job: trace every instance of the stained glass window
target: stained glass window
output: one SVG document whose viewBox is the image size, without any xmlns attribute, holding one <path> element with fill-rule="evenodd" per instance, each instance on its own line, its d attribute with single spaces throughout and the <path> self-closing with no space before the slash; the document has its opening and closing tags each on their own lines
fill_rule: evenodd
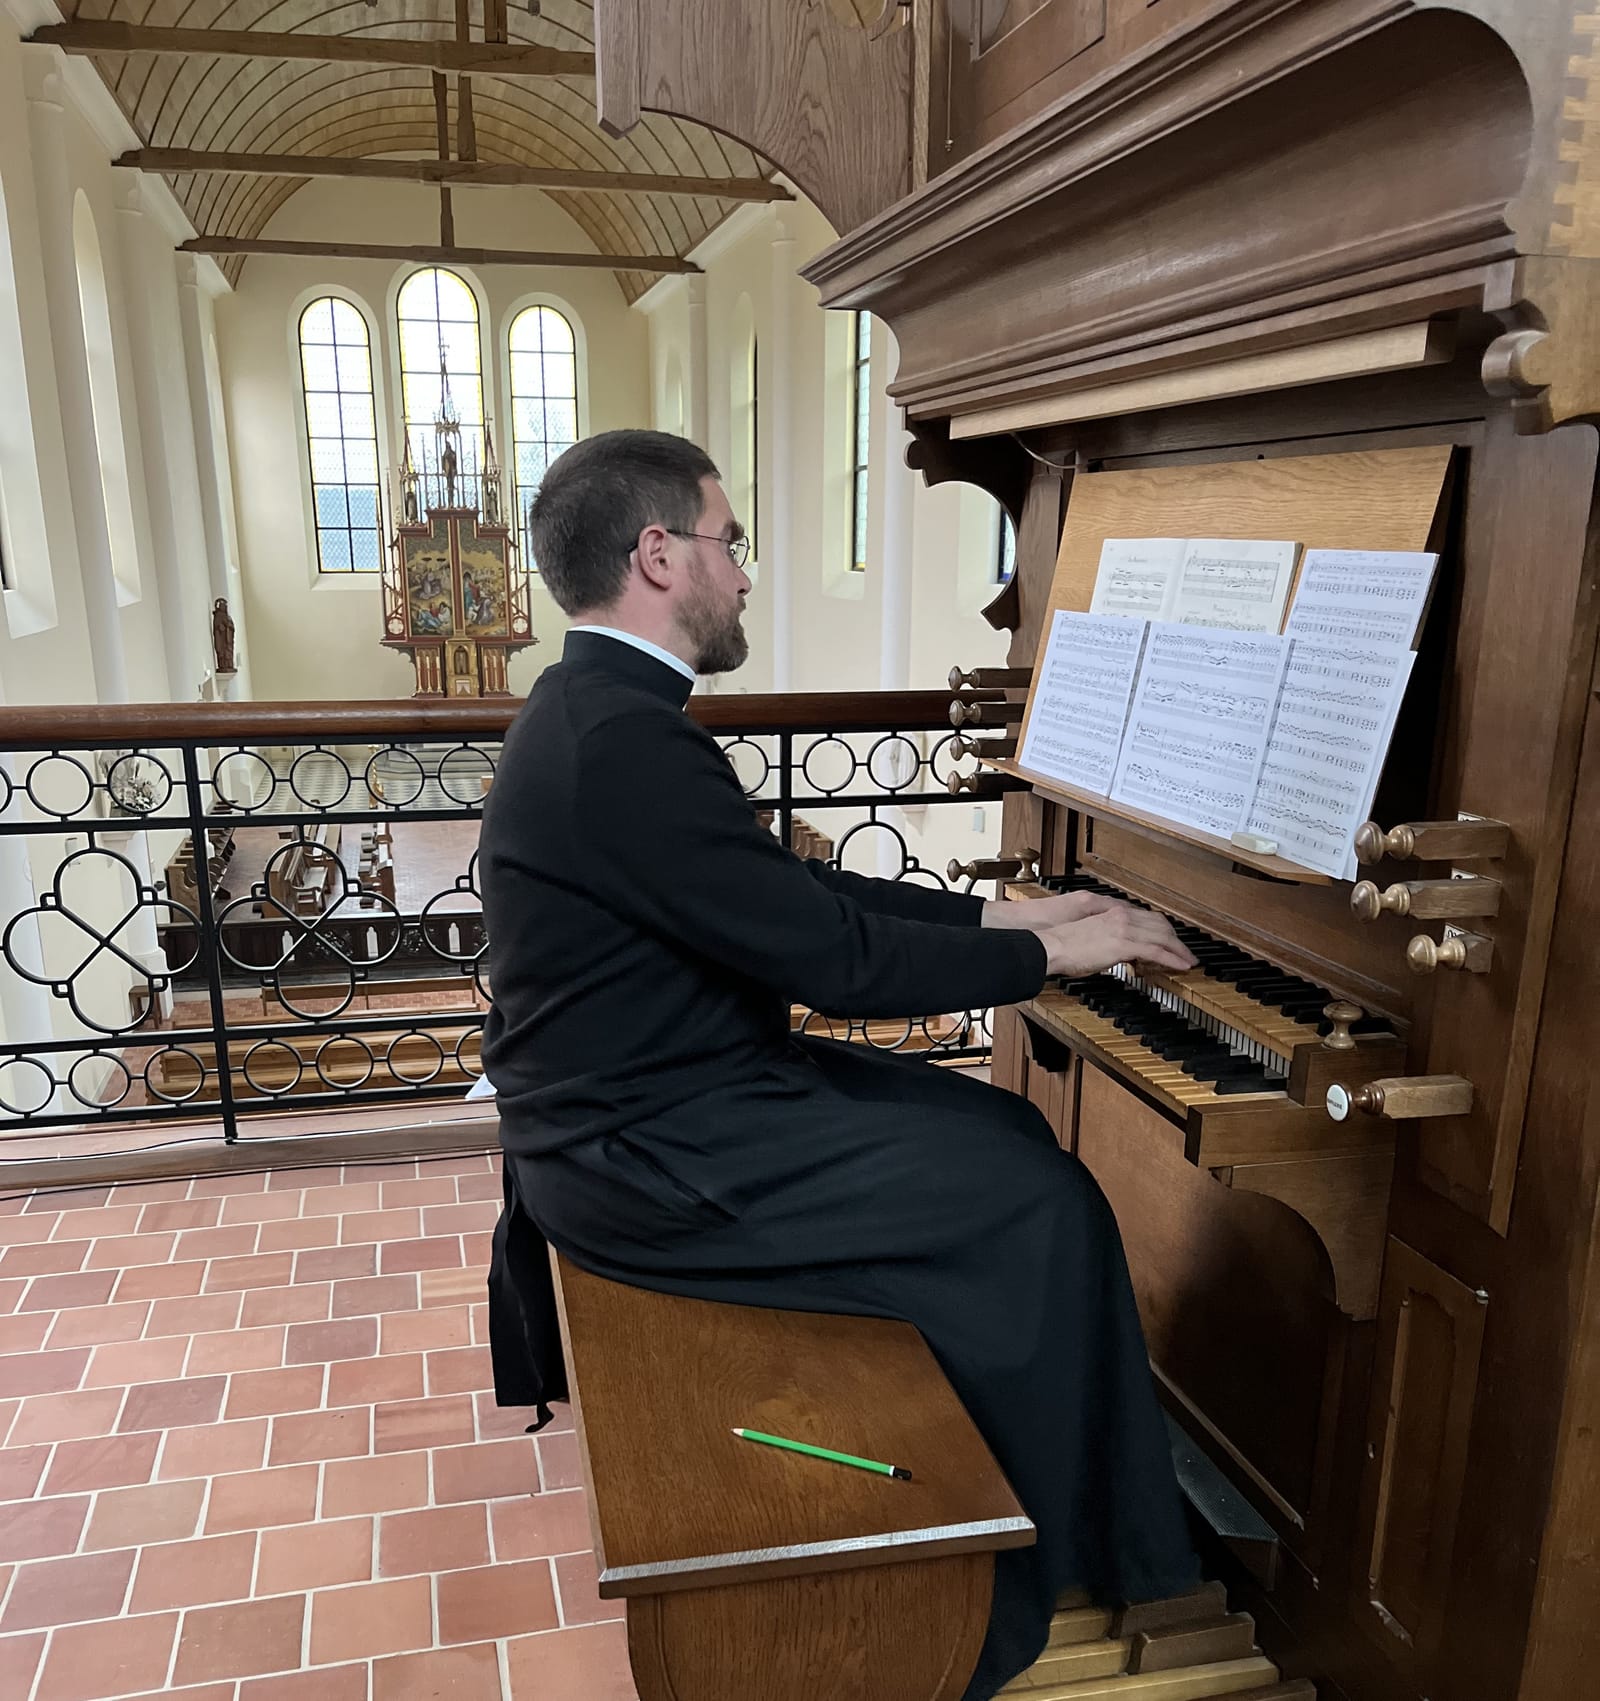
<svg viewBox="0 0 1600 1701">
<path fill-rule="evenodd" d="M 528 532 L 528 512 L 547 468 L 578 438 L 578 404 L 575 336 L 571 324 L 557 309 L 539 304 L 525 308 L 513 319 L 509 334 L 510 385 L 512 416 L 512 493 L 525 564 L 536 568 Z"/>
<path fill-rule="evenodd" d="M 852 568 L 857 571 L 865 571 L 867 552 L 868 462 L 870 435 L 870 314 L 859 310 L 852 314 L 851 387 L 851 500 Z"/>
<path fill-rule="evenodd" d="M 445 268 L 426 268 L 413 273 L 400 288 L 397 303 L 403 414 L 414 466 L 422 477 L 430 502 L 444 502 L 448 493 L 439 487 L 438 451 L 434 427 L 442 396 L 441 365 L 448 378 L 451 397 L 460 421 L 456 503 L 470 506 L 479 500 L 479 476 L 484 464 L 482 359 L 477 298 L 461 276 Z"/>
<path fill-rule="evenodd" d="M 319 572 L 377 572 L 381 557 L 378 455 L 370 342 L 365 316 L 349 302 L 329 296 L 313 301 L 300 316 L 299 338 Z"/>
</svg>

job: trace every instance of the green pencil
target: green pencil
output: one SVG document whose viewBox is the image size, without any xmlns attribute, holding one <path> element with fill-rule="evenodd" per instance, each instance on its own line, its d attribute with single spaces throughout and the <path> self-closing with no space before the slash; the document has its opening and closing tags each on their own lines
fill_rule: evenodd
<svg viewBox="0 0 1600 1701">
<path fill-rule="evenodd" d="M 743 1439 L 855 1467 L 902 1480 L 912 1480 L 912 1474 L 908 1469 L 863 1458 L 744 1428 L 733 1428 L 732 1433 Z"/>
</svg>

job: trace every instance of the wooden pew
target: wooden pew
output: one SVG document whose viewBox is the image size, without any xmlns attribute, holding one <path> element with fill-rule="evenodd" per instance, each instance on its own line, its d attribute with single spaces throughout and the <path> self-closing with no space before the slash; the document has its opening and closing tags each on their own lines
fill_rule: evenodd
<svg viewBox="0 0 1600 1701">
<path fill-rule="evenodd" d="M 618 1286 L 552 1254 L 602 1597 L 625 1599 L 630 1658 L 641 1701 L 959 1701 L 986 1632 L 995 1551 L 1032 1544 L 1034 1529 L 915 1328 L 902 1322 L 727 1305 Z M 740 1425 L 905 1466 L 913 1480 L 902 1481 L 740 1440 L 730 1432 Z"/>
</svg>

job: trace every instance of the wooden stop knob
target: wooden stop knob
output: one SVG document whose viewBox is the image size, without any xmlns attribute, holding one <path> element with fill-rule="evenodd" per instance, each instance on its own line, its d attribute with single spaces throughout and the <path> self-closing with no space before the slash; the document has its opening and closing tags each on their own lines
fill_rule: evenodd
<svg viewBox="0 0 1600 1701">
<path fill-rule="evenodd" d="M 1459 1076 L 1388 1078 L 1353 1088 L 1336 1083 L 1328 1087 L 1324 1104 L 1331 1118 L 1341 1123 L 1354 1111 L 1398 1121 L 1429 1117 L 1464 1115 L 1471 1111 L 1474 1093 L 1470 1082 Z"/>
<path fill-rule="evenodd" d="M 1325 1007 L 1323 1013 L 1332 1025 L 1332 1032 L 1322 1040 L 1324 1048 L 1338 1051 L 1353 1050 L 1357 1043 L 1350 1032 L 1351 1025 L 1362 1019 L 1365 1013 L 1362 1007 L 1343 1001 L 1337 1001 Z"/>
<path fill-rule="evenodd" d="M 1464 968 L 1466 961 L 1466 947 L 1459 938 L 1438 942 L 1426 935 L 1420 935 L 1410 940 L 1406 954 L 1407 965 L 1417 974 L 1428 974 L 1441 967 L 1455 969 Z"/>
</svg>

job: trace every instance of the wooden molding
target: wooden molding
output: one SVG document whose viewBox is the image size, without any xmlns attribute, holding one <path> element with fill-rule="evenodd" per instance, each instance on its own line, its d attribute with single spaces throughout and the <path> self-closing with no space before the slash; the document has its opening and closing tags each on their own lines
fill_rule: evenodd
<svg viewBox="0 0 1600 1701">
<path fill-rule="evenodd" d="M 348 158 L 318 155 L 220 152 L 182 148 L 147 148 L 128 151 L 114 160 L 116 166 L 168 175 L 206 173 L 262 176 L 356 178 L 471 187 L 524 187 L 619 193 L 671 194 L 756 203 L 791 201 L 794 196 L 779 184 L 756 178 L 705 178 L 668 174 L 574 170 L 472 160 Z"/>
<path fill-rule="evenodd" d="M 391 245 L 239 238 L 202 235 L 180 244 L 180 252 L 221 255 L 375 259 L 445 265 L 559 267 L 699 274 L 702 269 L 693 262 L 671 255 L 623 255 L 583 252 L 502 250 L 446 245 Z"/>
<path fill-rule="evenodd" d="M 523 43 L 489 43 L 275 31 L 150 27 L 100 19 L 42 26 L 28 37 L 29 42 L 53 45 L 70 54 L 115 54 L 146 53 L 314 60 L 518 77 L 594 76 L 596 66 L 592 54 Z"/>
</svg>

